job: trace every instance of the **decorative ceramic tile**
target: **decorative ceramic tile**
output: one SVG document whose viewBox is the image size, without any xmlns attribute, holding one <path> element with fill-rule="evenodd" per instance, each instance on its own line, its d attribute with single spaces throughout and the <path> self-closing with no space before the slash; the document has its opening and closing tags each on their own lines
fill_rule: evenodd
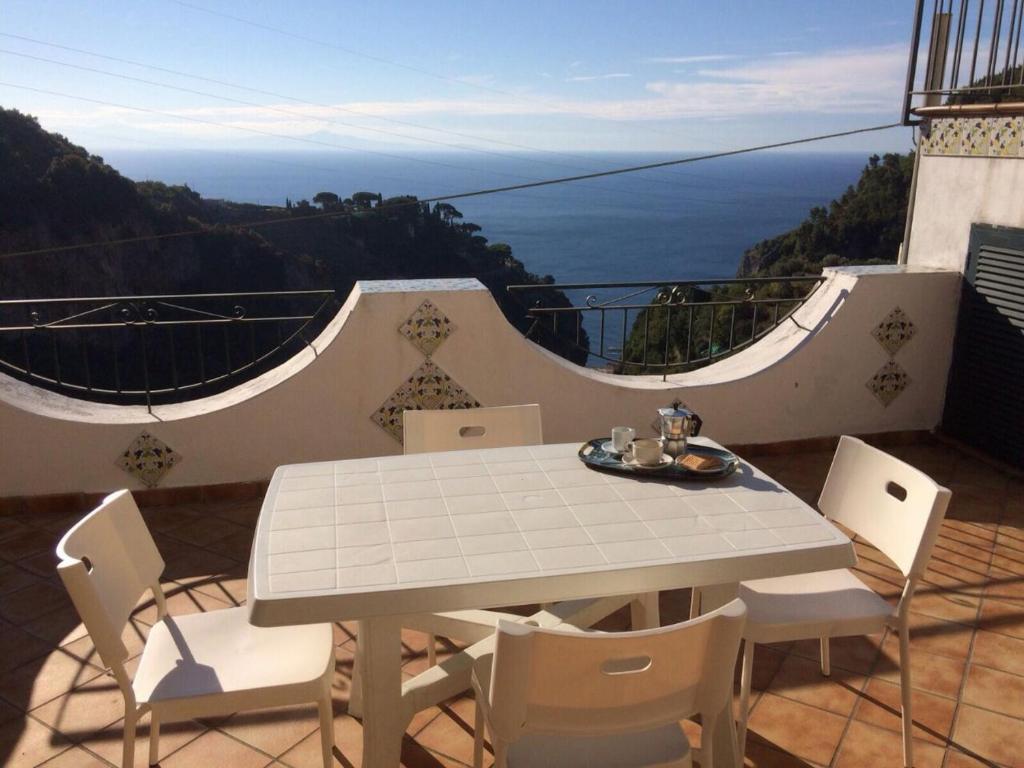
<svg viewBox="0 0 1024 768">
<path fill-rule="evenodd" d="M 161 440 L 144 430 L 132 442 L 117 461 L 118 466 L 137 478 L 145 485 L 150 488 L 156 487 L 171 468 L 182 460 L 182 456 Z"/>
<path fill-rule="evenodd" d="M 893 355 L 916 334 L 916 327 L 903 310 L 897 306 L 871 331 L 872 335 L 889 354 Z"/>
<path fill-rule="evenodd" d="M 925 154 L 936 155 L 960 155 L 962 141 L 963 121 L 957 118 L 951 119 L 936 119 L 928 122 L 928 131 L 922 138 Z"/>
<path fill-rule="evenodd" d="M 357 285 L 362 293 L 402 293 L 436 291 L 483 291 L 488 289 L 476 278 L 446 278 L 440 279 L 395 280 L 363 281 L 358 281 Z"/>
<path fill-rule="evenodd" d="M 415 347 L 428 357 L 436 350 L 455 329 L 454 323 L 435 305 L 428 299 L 423 301 L 413 313 L 398 329 L 400 333 L 411 341 Z"/>
<path fill-rule="evenodd" d="M 889 360 L 886 364 L 882 366 L 866 384 L 866 385 L 883 405 L 887 407 L 905 390 L 910 383 L 910 379 L 907 373 L 893 360 Z"/>
<path fill-rule="evenodd" d="M 988 118 L 989 126 L 989 156 L 998 157 L 1019 157 L 1022 149 L 1021 138 L 1021 133 L 1024 126 L 1024 117 L 1000 116 Z"/>
<path fill-rule="evenodd" d="M 428 358 L 371 416 L 372 420 L 399 442 L 403 442 L 403 414 L 405 410 L 428 409 L 432 410 L 469 408 L 480 407 L 480 403 L 442 369 Z"/>
<path fill-rule="evenodd" d="M 974 156 L 988 156 L 990 126 L 987 119 L 983 117 L 969 118 L 964 126 L 961 150 L 961 155 Z"/>
</svg>

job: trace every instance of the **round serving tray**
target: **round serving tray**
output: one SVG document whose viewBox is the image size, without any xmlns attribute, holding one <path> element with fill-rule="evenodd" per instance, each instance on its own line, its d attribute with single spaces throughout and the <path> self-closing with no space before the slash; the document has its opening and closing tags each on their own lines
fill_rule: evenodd
<svg viewBox="0 0 1024 768">
<path fill-rule="evenodd" d="M 597 438 L 582 445 L 578 453 L 580 460 L 593 469 L 631 475 L 651 475 L 666 479 L 689 480 L 707 480 L 725 477 L 735 472 L 739 464 L 739 458 L 734 454 L 725 450 L 691 443 L 687 447 L 687 454 L 694 454 L 700 456 L 711 456 L 721 459 L 724 463 L 721 468 L 699 471 L 690 469 L 674 461 L 670 466 L 646 467 L 624 463 L 620 454 L 604 450 L 603 444 L 609 441 L 605 438 Z"/>
</svg>

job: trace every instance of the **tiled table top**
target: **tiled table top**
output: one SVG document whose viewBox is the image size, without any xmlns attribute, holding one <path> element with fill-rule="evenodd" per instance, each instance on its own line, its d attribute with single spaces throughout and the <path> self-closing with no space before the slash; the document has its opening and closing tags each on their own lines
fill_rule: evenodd
<svg viewBox="0 0 1024 768">
<path fill-rule="evenodd" d="M 446 610 L 681 587 L 852 565 L 855 560 L 850 541 L 814 510 L 746 461 L 734 475 L 720 481 L 676 482 L 601 473 L 585 467 L 577 457 L 578 443 L 401 456 L 282 466 L 275 472 L 262 508 L 254 546 L 249 588 L 253 623 L 266 624 Z"/>
</svg>

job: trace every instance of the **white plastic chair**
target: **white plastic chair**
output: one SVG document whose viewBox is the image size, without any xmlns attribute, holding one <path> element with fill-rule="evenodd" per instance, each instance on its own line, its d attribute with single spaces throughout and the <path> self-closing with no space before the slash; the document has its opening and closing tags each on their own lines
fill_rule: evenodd
<svg viewBox="0 0 1024 768">
<path fill-rule="evenodd" d="M 911 689 L 909 651 L 909 613 L 913 593 L 924 572 L 952 493 L 918 470 L 854 437 L 842 436 L 818 503 L 825 517 L 840 523 L 871 543 L 895 563 L 907 580 L 897 607 L 893 607 L 846 569 L 742 582 L 738 594 L 748 606 L 741 683 L 739 739 L 741 751 L 745 745 L 755 644 L 820 638 L 822 673 L 830 675 L 829 638 L 876 633 L 890 627 L 899 633 L 904 766 L 912 766 Z"/>
<path fill-rule="evenodd" d="M 678 721 L 700 713 L 703 733 L 713 733 L 719 716 L 726 716 L 732 728 L 731 707 L 733 671 L 747 609 L 738 599 L 715 611 L 690 621 L 658 629 L 608 634 L 544 628 L 502 621 L 498 624 L 493 657 L 483 656 L 474 665 L 473 684 L 477 706 L 473 765 L 482 768 L 484 725 L 491 738 L 497 768 L 512 766 L 602 767 L 662 766 L 691 767 L 691 749 Z M 714 765 L 711 738 L 705 738 L 701 764 Z"/>
<path fill-rule="evenodd" d="M 334 742 L 331 688 L 335 660 L 331 625 L 327 624 L 260 629 L 249 624 L 247 608 L 241 607 L 172 618 L 168 616 L 160 579 L 165 565 L 130 493 L 124 489 L 106 497 L 101 505 L 71 528 L 57 545 L 58 571 L 103 663 L 110 668 L 125 699 L 123 767 L 134 766 L 136 724 L 147 711 L 151 714 L 149 764 L 158 763 L 160 725 L 164 722 L 230 714 L 239 711 L 313 702 L 319 707 L 324 768 L 331 766 Z M 129 619 L 147 590 L 153 593 L 159 618 L 150 631 L 133 680 L 124 667 L 129 654 L 121 638 Z"/>
<path fill-rule="evenodd" d="M 450 410 L 408 410 L 403 413 L 404 452 L 408 454 L 428 452 L 496 448 L 542 444 L 541 408 L 537 404 Z"/>
</svg>

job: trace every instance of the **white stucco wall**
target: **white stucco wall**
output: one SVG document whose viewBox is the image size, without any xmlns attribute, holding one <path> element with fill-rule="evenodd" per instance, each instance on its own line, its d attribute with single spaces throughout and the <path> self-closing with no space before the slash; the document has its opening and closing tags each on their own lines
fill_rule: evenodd
<svg viewBox="0 0 1024 768">
<path fill-rule="evenodd" d="M 165 487 L 263 480 L 284 463 L 400 453 L 402 446 L 370 419 L 372 414 L 425 358 L 397 329 L 427 297 L 451 319 L 457 330 L 435 353 L 432 360 L 484 405 L 540 402 L 546 442 L 580 441 L 607 433 L 612 425 L 631 424 L 646 432 L 656 410 L 678 396 L 704 417 L 705 433 L 724 443 L 763 443 L 839 434 L 931 429 L 940 419 L 953 338 L 959 273 L 913 267 L 827 269 L 827 280 L 793 318 L 747 351 L 702 370 L 673 377 L 623 377 L 581 369 L 526 341 L 504 318 L 488 292 L 476 281 L 359 284 L 337 317 L 312 346 L 281 367 L 230 392 L 191 403 L 154 408 L 99 406 L 48 393 L 0 375 L 0 497 L 141 487 L 140 483 L 115 464 L 121 453 L 144 428 L 184 456 L 162 481 Z M 911 378 L 908 388 L 885 408 L 865 384 L 890 358 L 870 332 L 897 305 L 914 323 L 917 333 L 894 357 Z"/>
<path fill-rule="evenodd" d="M 1024 228 L 1024 157 L 993 157 L 924 155 L 921 159 L 918 175 L 917 190 L 907 260 L 908 264 L 963 270 L 966 263 L 971 223 L 977 223 Z"/>
</svg>

